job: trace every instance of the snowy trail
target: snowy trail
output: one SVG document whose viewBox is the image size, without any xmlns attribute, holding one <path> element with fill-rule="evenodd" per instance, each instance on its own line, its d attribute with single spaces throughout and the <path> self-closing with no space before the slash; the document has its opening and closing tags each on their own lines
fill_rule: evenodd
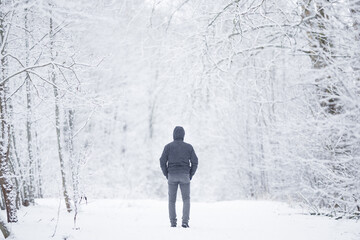
<svg viewBox="0 0 360 240">
<path fill-rule="evenodd" d="M 187 240 L 198 239 L 211 240 L 221 240 L 225 239 L 234 240 L 260 240 L 264 239 L 269 240 L 360 240 L 360 221 L 344 220 L 338 221 L 324 217 L 303 215 L 300 210 L 293 209 L 282 203 L 261 201 L 238 201 L 207 203 L 192 203 L 190 229 L 176 228 L 170 228 L 167 215 L 167 203 L 163 201 L 147 200 L 92 200 L 86 205 L 82 205 L 78 218 L 78 230 L 73 229 L 72 214 L 66 213 L 65 209 L 61 208 L 58 226 L 55 236 L 51 237 L 55 229 L 59 201 L 46 199 L 37 201 L 38 204 L 34 207 L 21 209 L 19 216 L 20 221 L 11 226 L 17 240 L 43 240 L 47 239 L 62 240 L 109 240 L 126 239 Z M 181 218 L 181 210 L 182 204 L 178 202 L 177 207 L 178 218 Z"/>
</svg>

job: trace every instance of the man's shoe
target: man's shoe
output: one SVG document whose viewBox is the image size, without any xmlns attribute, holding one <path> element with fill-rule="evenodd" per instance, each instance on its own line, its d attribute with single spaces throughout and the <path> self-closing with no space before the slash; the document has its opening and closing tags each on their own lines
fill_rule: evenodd
<svg viewBox="0 0 360 240">
<path fill-rule="evenodd" d="M 177 226 L 176 223 L 172 223 L 171 226 L 172 227 L 176 227 Z"/>
<path fill-rule="evenodd" d="M 182 223 L 182 227 L 185 228 L 189 228 L 189 227 L 188 223 Z"/>
</svg>

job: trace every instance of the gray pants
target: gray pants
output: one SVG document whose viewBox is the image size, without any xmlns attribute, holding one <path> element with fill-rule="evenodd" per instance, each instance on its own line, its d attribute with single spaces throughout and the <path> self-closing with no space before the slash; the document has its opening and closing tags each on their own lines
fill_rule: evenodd
<svg viewBox="0 0 360 240">
<path fill-rule="evenodd" d="M 177 192 L 178 187 L 180 184 L 180 188 L 183 201 L 183 211 L 182 222 L 184 223 L 188 223 L 189 219 L 190 209 L 190 175 L 185 173 L 174 173 L 170 174 L 169 172 L 168 177 L 168 183 L 169 205 L 169 215 L 170 221 L 172 224 L 176 224 L 177 220 L 176 215 L 176 208 L 175 208 Z"/>
</svg>

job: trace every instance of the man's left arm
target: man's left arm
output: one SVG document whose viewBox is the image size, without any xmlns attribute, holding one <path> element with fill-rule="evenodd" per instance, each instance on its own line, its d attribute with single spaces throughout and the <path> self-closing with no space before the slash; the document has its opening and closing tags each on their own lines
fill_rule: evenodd
<svg viewBox="0 0 360 240">
<path fill-rule="evenodd" d="M 194 147 L 190 147 L 192 148 L 191 152 L 190 161 L 191 165 L 190 172 L 190 178 L 191 180 L 194 175 L 197 169 L 198 165 L 198 159 L 196 154 L 193 148 Z"/>
</svg>

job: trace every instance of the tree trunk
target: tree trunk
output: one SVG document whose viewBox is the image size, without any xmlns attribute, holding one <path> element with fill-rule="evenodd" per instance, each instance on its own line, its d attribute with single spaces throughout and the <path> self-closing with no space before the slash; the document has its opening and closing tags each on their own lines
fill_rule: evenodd
<svg viewBox="0 0 360 240">
<path fill-rule="evenodd" d="M 73 188 L 73 195 L 75 207 L 76 210 L 77 206 L 77 202 L 79 197 L 79 192 L 78 188 L 79 184 L 79 164 L 77 160 L 76 162 L 75 156 L 73 139 L 74 135 L 74 114 L 75 116 L 74 110 L 70 109 L 69 111 L 68 109 L 68 125 L 69 129 L 68 134 L 68 145 L 70 162 L 71 164 Z"/>
<path fill-rule="evenodd" d="M 13 182 L 11 178 L 11 174 L 9 160 L 10 147 L 9 140 L 10 135 L 9 130 L 10 132 L 10 127 L 6 121 L 6 106 L 5 89 L 4 84 L 0 84 L 0 115 L 1 121 L 0 126 L 1 124 L 0 155 L 0 179 L 1 189 L 4 197 L 7 214 L 7 218 L 8 222 L 17 222 L 17 218 L 16 211 L 17 213 L 16 204 L 16 190 Z"/>
<path fill-rule="evenodd" d="M 37 151 L 36 158 L 36 167 L 37 185 L 37 198 L 43 198 L 42 180 L 42 167 L 40 155 L 40 151 L 39 147 L 37 131 L 35 130 L 35 134 L 36 148 L 36 153 Z M 36 127 L 34 128 L 36 129 Z"/>
<path fill-rule="evenodd" d="M 71 207 L 70 198 L 68 192 L 66 180 L 65 166 L 63 154 L 63 151 L 61 143 L 61 137 L 60 118 L 60 114 L 59 99 L 60 101 L 58 90 L 56 86 L 56 78 L 54 65 L 51 65 L 50 79 L 53 84 L 53 89 L 55 101 L 55 121 L 56 131 L 58 150 L 58 154 L 60 163 L 60 167 L 62 182 L 63 194 L 65 201 L 66 207 L 68 212 L 71 212 Z M 55 61 L 55 55 L 53 51 L 54 47 L 54 31 L 52 13 L 52 4 L 50 4 L 50 23 L 49 27 L 50 47 L 51 61 Z"/>
<path fill-rule="evenodd" d="M 14 184 L 11 178 L 10 168 L 9 163 L 9 158 L 10 146 L 9 142 L 10 132 L 10 126 L 7 122 L 8 116 L 7 112 L 6 99 L 6 83 L 2 83 L 0 86 L 0 151 L 0 179 L 1 189 L 4 197 L 6 210 L 7 214 L 7 218 L 8 222 L 17 222 L 16 195 L 16 189 L 14 188 Z M 5 46 L 6 43 L 4 25 L 4 15 L 2 11 L 2 3 L 0 0 L 0 46 Z M 0 82 L 5 78 L 7 63 L 3 57 L 0 62 L 2 68 L 0 71 Z M 5 47 L 4 48 L 0 55 L 5 55 Z"/>
<path fill-rule="evenodd" d="M 23 167 L 20 161 L 18 154 L 16 141 L 15 132 L 12 125 L 11 132 L 11 136 L 12 140 L 11 143 L 12 147 L 12 151 L 11 154 L 14 155 L 13 158 L 13 160 L 17 167 L 19 176 L 20 176 L 20 180 L 19 189 L 17 189 L 17 199 L 20 200 L 22 205 L 25 206 L 30 206 L 28 190 L 28 185 L 26 181 L 25 176 L 22 170 L 22 166 Z"/>
<path fill-rule="evenodd" d="M 253 147 L 250 130 L 251 128 L 250 124 L 251 124 L 250 118 L 251 114 L 250 109 L 249 111 L 250 106 L 247 106 L 247 111 L 246 130 L 247 152 L 248 162 L 249 166 L 248 167 L 248 173 L 250 185 L 250 197 L 252 198 L 256 198 L 255 179 L 255 168 L 254 164 Z"/>
<path fill-rule="evenodd" d="M 21 186 L 23 186 L 23 174 L 20 166 L 21 166 L 16 146 L 16 140 L 13 121 L 13 107 L 11 99 L 8 99 L 7 104 L 8 109 L 7 111 L 9 115 L 10 130 L 9 135 L 9 144 L 10 152 L 9 161 L 12 173 L 15 177 L 14 178 L 16 186 L 17 191 L 16 192 L 16 206 L 18 210 L 22 204 L 22 196 L 23 192 L 21 192 Z"/>
<path fill-rule="evenodd" d="M 2 233 L 4 237 L 4 238 L 8 238 L 10 235 L 10 231 L 6 225 L 6 224 L 0 217 L 0 230 Z"/>
<path fill-rule="evenodd" d="M 11 137 L 10 146 L 11 151 L 10 152 L 10 160 L 13 166 L 14 172 L 17 177 L 15 178 L 17 182 L 17 195 L 16 199 L 17 203 L 17 207 L 18 209 L 21 205 L 25 206 L 29 206 L 29 201 L 25 202 L 25 194 L 27 194 L 27 184 L 23 174 L 22 167 L 18 154 L 16 140 L 14 128 L 13 124 L 11 124 L 10 129 L 10 133 Z M 11 104 L 10 103 L 9 108 L 11 121 L 12 121 L 13 109 Z"/>
<path fill-rule="evenodd" d="M 28 163 L 29 182 L 28 187 L 29 185 L 29 192 L 28 199 L 31 204 L 34 204 L 35 189 L 34 170 L 34 162 L 33 149 L 32 142 L 33 144 L 32 133 L 32 124 L 31 120 L 32 112 L 31 93 L 30 84 L 30 78 L 29 73 L 26 73 L 26 97 L 27 103 L 26 126 L 27 140 L 28 160 L 27 165 Z M 28 24 L 28 14 L 29 12 L 27 8 L 25 10 L 24 24 L 25 36 L 26 58 L 26 67 L 28 67 L 29 63 L 29 36 L 28 31 L 29 33 Z"/>
<path fill-rule="evenodd" d="M 307 28 L 307 34 L 311 51 L 310 57 L 314 69 L 323 69 L 327 68 L 331 59 L 331 54 L 333 46 L 331 40 L 325 33 L 326 31 L 326 22 L 329 18 L 325 9 L 324 3 L 329 4 L 328 2 L 315 1 L 311 0 L 303 0 L 302 9 L 302 19 L 310 19 L 305 21 L 305 25 Z M 320 100 L 320 105 L 324 108 L 326 112 L 335 115 L 341 113 L 341 106 L 339 102 L 339 98 L 335 97 L 339 95 L 336 85 L 331 82 L 331 76 L 321 76 L 323 77 L 316 79 L 318 91 L 318 95 Z"/>
</svg>

